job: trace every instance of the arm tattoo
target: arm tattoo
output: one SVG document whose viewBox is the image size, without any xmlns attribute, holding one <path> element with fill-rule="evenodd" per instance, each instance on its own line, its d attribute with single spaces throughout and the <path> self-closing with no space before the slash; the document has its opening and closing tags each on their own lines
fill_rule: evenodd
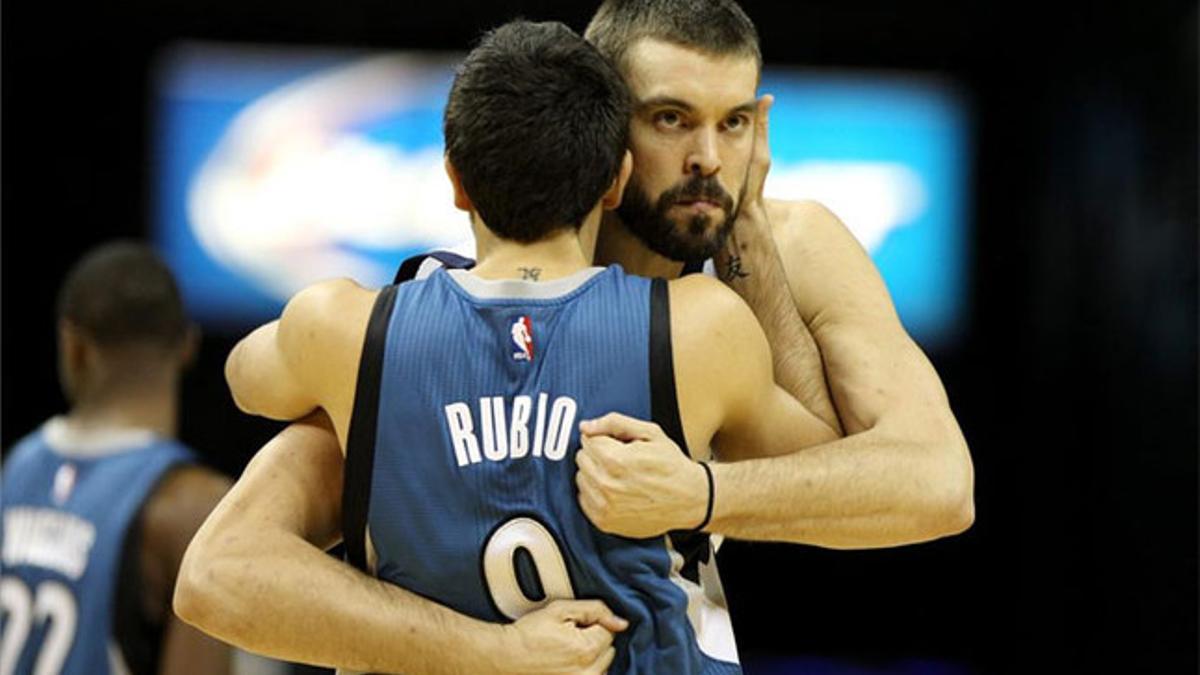
<svg viewBox="0 0 1200 675">
<path fill-rule="evenodd" d="M 738 279 L 750 276 L 750 272 L 743 268 L 740 256 L 734 254 L 729 257 L 727 268 L 722 275 L 722 280 L 728 283 Z"/>
<path fill-rule="evenodd" d="M 522 274 L 522 280 L 526 280 L 539 281 L 541 272 L 541 268 L 531 267 L 519 267 L 518 269 Z"/>
</svg>

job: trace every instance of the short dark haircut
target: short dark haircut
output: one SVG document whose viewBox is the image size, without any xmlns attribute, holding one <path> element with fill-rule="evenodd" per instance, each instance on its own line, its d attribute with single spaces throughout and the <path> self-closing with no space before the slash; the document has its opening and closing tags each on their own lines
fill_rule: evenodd
<svg viewBox="0 0 1200 675">
<path fill-rule="evenodd" d="M 169 269 L 148 246 L 136 242 L 121 241 L 103 245 L 86 254 L 69 272 L 58 296 L 58 317 L 66 320 L 102 347 L 141 345 L 172 347 L 180 344 L 188 331 L 188 324 L 177 285 Z"/>
<path fill-rule="evenodd" d="M 762 61 L 758 33 L 753 23 L 734 0 L 605 0 L 594 15 L 585 32 L 586 39 L 623 71 L 627 71 L 624 59 L 630 46 L 640 39 L 653 38 L 719 56 L 753 56 L 761 69 Z"/>
<path fill-rule="evenodd" d="M 564 227 L 579 227 L 617 177 L 627 145 L 630 105 L 628 90 L 619 74 L 595 48 L 560 22 L 533 23 L 521 20 L 503 25 L 485 35 L 460 66 L 450 92 L 444 116 L 445 150 L 474 206 L 485 224 L 500 237 L 523 242 L 537 241 Z"/>
</svg>

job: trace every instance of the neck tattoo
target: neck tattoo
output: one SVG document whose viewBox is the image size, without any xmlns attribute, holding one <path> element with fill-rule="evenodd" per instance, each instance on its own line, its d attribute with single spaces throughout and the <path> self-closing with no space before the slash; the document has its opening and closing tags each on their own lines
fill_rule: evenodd
<svg viewBox="0 0 1200 675">
<path fill-rule="evenodd" d="M 539 281 L 541 272 L 542 272 L 541 268 L 531 267 L 518 267 L 518 269 L 522 274 L 522 280 L 526 280 Z"/>
</svg>

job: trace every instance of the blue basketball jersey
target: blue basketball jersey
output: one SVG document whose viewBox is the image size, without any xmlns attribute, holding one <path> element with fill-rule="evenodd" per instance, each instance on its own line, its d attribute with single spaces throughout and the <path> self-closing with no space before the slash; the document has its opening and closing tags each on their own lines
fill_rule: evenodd
<svg viewBox="0 0 1200 675">
<path fill-rule="evenodd" d="M 615 266 L 589 269 L 553 282 L 485 281 L 462 270 L 437 270 L 428 278 L 385 288 L 377 302 L 364 348 L 347 456 L 347 492 L 366 491 L 366 532 L 377 558 L 373 569 L 379 577 L 483 620 L 511 621 L 555 598 L 600 599 L 631 624 L 616 636 L 617 655 L 610 673 L 741 673 L 707 535 L 676 534 L 637 541 L 597 531 L 579 508 L 574 480 L 579 421 L 614 411 L 643 419 L 655 419 L 680 436 L 671 359 L 665 283 L 632 276 Z M 346 539 L 352 558 L 357 544 L 350 524 Z"/>
<path fill-rule="evenodd" d="M 127 666 L 114 637 L 117 587 L 126 535 L 148 495 L 171 466 L 194 459 L 191 452 L 178 443 L 158 438 L 149 432 L 125 430 L 102 437 L 72 434 L 61 419 L 53 419 L 19 442 L 3 466 L 0 527 L 3 567 L 0 583 L 0 675 L 35 673 L 98 674 L 127 672 Z"/>
</svg>

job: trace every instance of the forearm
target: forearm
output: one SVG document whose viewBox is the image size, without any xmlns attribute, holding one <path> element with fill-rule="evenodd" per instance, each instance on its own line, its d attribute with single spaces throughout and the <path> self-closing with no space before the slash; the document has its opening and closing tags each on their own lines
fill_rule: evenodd
<svg viewBox="0 0 1200 675">
<path fill-rule="evenodd" d="M 744 299 L 753 311 L 770 343 L 776 382 L 841 436 L 842 429 L 828 389 L 821 353 L 792 298 L 780 257 L 764 214 L 756 218 L 742 218 L 726 246 L 719 252 L 714 261 L 721 279 Z"/>
<path fill-rule="evenodd" d="M 219 554 L 200 564 L 188 565 L 181 577 L 175 607 L 183 619 L 218 638 L 252 652 L 298 662 L 370 672 L 458 674 L 487 672 L 496 653 L 505 627 L 472 619 L 407 591 L 368 576 L 332 558 L 298 536 L 254 537 L 254 550 Z"/>
<path fill-rule="evenodd" d="M 906 439 L 878 428 L 784 456 L 711 465 L 715 485 L 713 515 L 708 531 L 746 540 L 783 541 L 840 549 L 885 547 L 920 542 L 963 531 L 973 520 L 972 475 L 965 445 L 956 433 L 919 440 Z"/>
</svg>

